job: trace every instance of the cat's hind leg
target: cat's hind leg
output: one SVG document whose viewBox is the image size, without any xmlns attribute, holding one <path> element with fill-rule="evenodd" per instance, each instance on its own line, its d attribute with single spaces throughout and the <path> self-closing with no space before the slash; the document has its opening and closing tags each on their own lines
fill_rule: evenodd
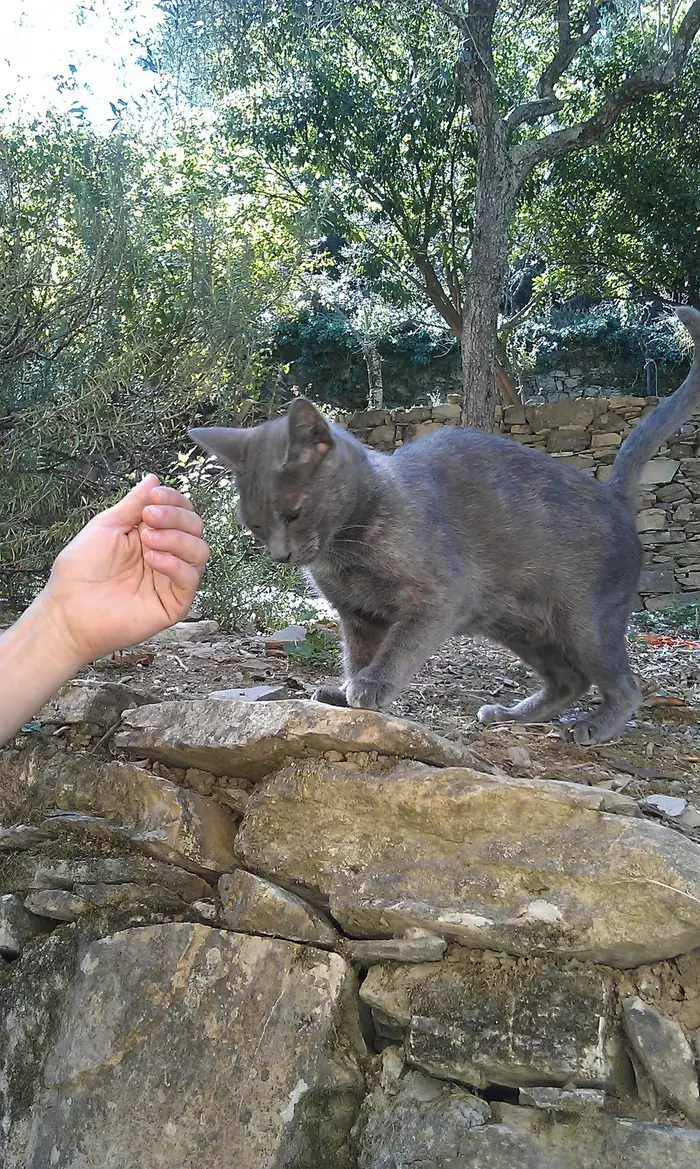
<svg viewBox="0 0 700 1169">
<path fill-rule="evenodd" d="M 481 707 L 477 714 L 479 721 L 485 724 L 509 722 L 520 723 L 545 722 L 561 713 L 588 689 L 590 681 L 584 672 L 567 661 L 562 651 L 556 646 L 532 646 L 525 643 L 515 643 L 509 640 L 508 647 L 537 671 L 545 685 L 535 693 L 512 705 L 488 704 Z"/>
<path fill-rule="evenodd" d="M 590 664 L 592 678 L 601 692 L 603 700 L 601 706 L 588 716 L 574 723 L 573 736 L 578 745 L 586 746 L 609 741 L 618 736 L 641 703 L 642 697 L 630 666 L 624 638 L 611 646 L 606 645 L 599 658 Z"/>
</svg>

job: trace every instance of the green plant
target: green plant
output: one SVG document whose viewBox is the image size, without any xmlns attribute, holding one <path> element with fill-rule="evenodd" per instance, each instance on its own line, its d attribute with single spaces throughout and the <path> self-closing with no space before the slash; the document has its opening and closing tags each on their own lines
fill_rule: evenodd
<svg viewBox="0 0 700 1169">
<path fill-rule="evenodd" d="M 339 647 L 337 638 L 330 630 L 320 627 L 308 629 L 304 640 L 286 645 L 285 652 L 292 659 L 305 665 L 314 666 L 331 670 L 337 666 L 339 659 Z"/>
<path fill-rule="evenodd" d="M 665 609 L 656 611 L 640 611 L 633 614 L 630 624 L 632 637 L 638 632 L 647 632 L 685 636 L 694 640 L 700 638 L 700 606 L 679 603 Z"/>
<path fill-rule="evenodd" d="M 204 522 L 205 536 L 211 548 L 211 557 L 202 578 L 199 600 L 203 615 L 217 620 L 222 627 L 229 630 L 271 631 L 286 624 L 317 620 L 320 606 L 308 594 L 297 570 L 288 566 L 276 564 L 256 542 L 252 534 L 238 525 L 236 517 L 237 495 L 229 477 L 201 459 L 196 459 L 180 478 L 179 487 L 189 496 Z"/>
</svg>

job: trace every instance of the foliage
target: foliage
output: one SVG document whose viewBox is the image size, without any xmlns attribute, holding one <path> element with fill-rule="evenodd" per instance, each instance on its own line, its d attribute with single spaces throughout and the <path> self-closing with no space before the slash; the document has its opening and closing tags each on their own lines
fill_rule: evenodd
<svg viewBox="0 0 700 1169">
<path fill-rule="evenodd" d="M 288 369 L 287 380 L 319 404 L 345 410 L 363 409 L 367 401 L 367 376 L 361 344 L 363 338 L 368 332 L 381 357 L 384 370 L 386 406 L 411 405 L 427 396 L 430 377 L 446 372 L 458 376 L 458 358 L 456 342 L 444 325 L 426 315 L 421 321 L 367 296 L 368 309 L 364 321 L 344 300 L 328 296 L 331 306 L 304 307 L 292 316 L 283 316 L 276 321 L 270 344 L 270 362 Z"/>
<path fill-rule="evenodd" d="M 682 596 L 678 596 L 678 604 L 658 611 L 640 611 L 633 614 L 631 620 L 631 636 L 637 631 L 656 633 L 663 635 L 669 634 L 696 640 L 700 637 L 700 608 L 696 605 L 682 605 Z"/>
<path fill-rule="evenodd" d="M 658 373 L 671 373 L 675 378 L 686 365 L 691 346 L 686 332 L 674 316 L 665 313 L 658 317 L 651 317 L 646 306 L 616 302 L 604 302 L 582 311 L 553 303 L 543 312 L 532 316 L 513 332 L 510 341 L 511 360 L 521 371 L 541 373 L 569 364 L 611 365 L 622 371 L 642 372 L 647 360 L 655 361 Z"/>
<path fill-rule="evenodd" d="M 552 161 L 600 142 L 628 106 L 651 91 L 669 87 L 683 65 L 700 19 L 700 4 L 591 4 L 584 0 L 542 4 L 533 0 L 383 2 L 325 0 L 312 4 L 278 0 L 261 5 L 255 0 L 163 0 L 165 30 L 162 50 L 178 80 L 189 78 L 191 90 L 222 103 L 229 140 L 248 146 L 295 197 L 325 213 L 330 228 L 373 252 L 378 275 L 391 272 L 422 291 L 456 335 L 463 336 L 464 420 L 488 426 L 493 417 L 495 338 L 511 236 L 519 235 L 515 214 L 551 187 Z"/>
<path fill-rule="evenodd" d="M 178 133 L 171 148 L 131 141 L 117 133 L 103 138 L 50 117 L 40 124 L 10 127 L 0 139 L 0 540 L 0 583 L 7 600 L 24 602 L 43 578 L 57 550 L 89 516 L 121 494 L 146 468 L 167 477 L 188 426 L 215 416 L 225 421 L 260 372 L 256 364 L 260 338 L 269 327 L 269 308 L 284 304 L 304 247 L 303 222 L 282 214 L 266 195 L 244 188 L 233 157 L 211 135 L 189 128 Z"/>
<path fill-rule="evenodd" d="M 333 670 L 338 664 L 340 657 L 338 640 L 337 636 L 329 629 L 321 627 L 316 627 L 307 630 L 305 638 L 301 641 L 285 645 L 285 653 L 297 663 L 323 669 Z"/>
<path fill-rule="evenodd" d="M 178 485 L 191 499 L 198 512 L 206 518 L 206 537 L 211 549 L 211 558 L 203 576 L 199 599 L 203 614 L 216 620 L 226 629 L 272 630 L 294 622 L 318 619 L 319 608 L 308 595 L 296 569 L 273 562 L 256 542 L 252 534 L 238 525 L 236 518 L 237 498 L 233 484 L 227 475 L 200 457 L 182 473 Z"/>
<path fill-rule="evenodd" d="M 700 304 L 700 65 L 696 54 L 671 97 L 649 96 L 626 112 L 607 140 L 590 151 L 560 159 L 536 184 L 537 197 L 530 200 L 521 212 L 519 245 L 524 255 L 537 255 L 547 270 L 537 283 L 541 289 L 568 295 L 584 293 L 605 297 L 660 298 Z"/>
</svg>

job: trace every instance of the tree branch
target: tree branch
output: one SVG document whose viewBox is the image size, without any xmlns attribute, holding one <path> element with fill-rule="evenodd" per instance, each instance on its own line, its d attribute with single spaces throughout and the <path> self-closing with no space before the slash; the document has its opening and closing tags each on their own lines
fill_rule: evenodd
<svg viewBox="0 0 700 1169">
<path fill-rule="evenodd" d="M 432 264 L 427 257 L 414 252 L 413 259 L 425 282 L 424 290 L 436 309 L 443 317 L 456 337 L 460 338 L 462 334 L 462 315 L 443 288 Z"/>
<path fill-rule="evenodd" d="M 571 37 L 570 0 L 557 0 L 558 47 L 553 58 L 541 75 L 537 85 L 537 100 L 522 103 L 510 112 L 506 119 L 506 125 L 509 133 L 525 122 L 532 122 L 549 114 L 558 112 L 562 104 L 554 92 L 554 86 L 559 81 L 582 47 L 587 45 L 600 28 L 600 12 L 594 1 L 589 4 L 587 16 L 588 23 L 579 35 Z"/>
<path fill-rule="evenodd" d="M 679 28 L 670 51 L 663 60 L 650 64 L 628 77 L 608 99 L 596 114 L 582 122 L 539 138 L 514 145 L 510 151 L 513 162 L 522 179 L 541 162 L 585 148 L 602 140 L 609 132 L 626 109 L 644 95 L 664 91 L 670 88 L 678 78 L 700 27 L 700 0 L 694 0 Z"/>
</svg>

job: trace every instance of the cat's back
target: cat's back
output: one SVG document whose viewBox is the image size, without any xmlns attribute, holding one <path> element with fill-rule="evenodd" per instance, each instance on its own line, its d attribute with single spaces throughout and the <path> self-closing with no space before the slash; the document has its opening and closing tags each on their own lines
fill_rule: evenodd
<svg viewBox="0 0 700 1169">
<path fill-rule="evenodd" d="M 408 488 L 435 485 L 454 490 L 464 487 L 471 491 L 494 493 L 499 496 L 514 496 L 524 505 L 531 496 L 528 489 L 540 494 L 545 488 L 548 495 L 554 486 L 566 496 L 570 494 L 595 498 L 601 495 L 600 485 L 593 477 L 570 466 L 563 460 L 522 445 L 511 439 L 476 429 L 445 427 L 439 431 L 403 445 L 392 458 L 392 470 L 397 480 Z"/>
<path fill-rule="evenodd" d="M 391 473 L 407 498 L 420 501 L 422 506 L 451 516 L 454 527 L 468 529 L 472 536 L 476 530 L 491 539 L 496 531 L 502 538 L 513 537 L 521 548 L 528 543 L 536 547 L 553 536 L 565 544 L 580 545 L 581 540 L 591 539 L 596 544 L 616 533 L 636 540 L 633 516 L 626 502 L 604 488 L 592 475 L 571 466 L 565 460 L 537 451 L 508 438 L 469 428 L 446 427 L 439 431 L 402 446 L 392 458 Z"/>
</svg>

